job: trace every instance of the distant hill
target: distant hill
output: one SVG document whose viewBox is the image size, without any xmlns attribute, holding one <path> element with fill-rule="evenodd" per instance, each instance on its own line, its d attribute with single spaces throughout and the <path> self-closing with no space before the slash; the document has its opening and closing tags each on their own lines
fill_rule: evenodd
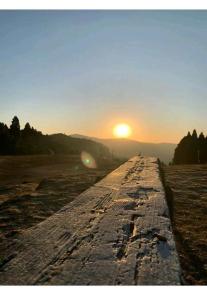
<svg viewBox="0 0 207 300">
<path fill-rule="evenodd" d="M 61 134 L 56 134 L 48 135 L 47 137 L 49 142 L 48 146 L 56 153 L 66 153 L 78 154 L 84 151 L 91 153 L 95 158 L 100 158 L 98 157 L 107 158 L 111 158 L 111 154 L 108 148 L 104 145 L 98 141 L 96 141 L 88 139 L 71 137 L 60 133 Z"/>
<path fill-rule="evenodd" d="M 173 159 L 174 151 L 177 145 L 172 143 L 146 143 L 133 140 L 125 139 L 102 139 L 75 134 L 70 136 L 82 139 L 84 138 L 88 140 L 93 140 L 101 143 L 109 148 L 112 153 L 116 156 L 120 158 L 129 158 L 140 153 L 143 155 L 148 156 L 153 156 L 157 157 L 162 161 L 166 163 L 168 163 Z"/>
<path fill-rule="evenodd" d="M 45 154 L 75 154 L 80 155 L 83 151 L 88 152 L 95 158 L 96 162 L 102 161 L 103 162 L 112 159 L 111 153 L 107 147 L 101 143 L 97 141 L 92 140 L 83 138 L 84 139 L 69 136 L 60 133 L 60 134 L 45 135 L 40 131 L 38 131 L 32 127 L 31 127 L 29 123 L 26 123 L 24 128 L 21 130 L 19 119 L 15 115 L 9 128 L 5 123 L 0 122 L 0 155 L 22 155 Z"/>
</svg>

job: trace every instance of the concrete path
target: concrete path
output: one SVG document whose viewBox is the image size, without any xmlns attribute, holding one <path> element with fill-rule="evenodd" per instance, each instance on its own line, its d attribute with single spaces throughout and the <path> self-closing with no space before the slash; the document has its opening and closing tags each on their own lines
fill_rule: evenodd
<svg viewBox="0 0 207 300">
<path fill-rule="evenodd" d="M 180 285 L 180 269 L 174 241 L 163 187 L 159 175 L 159 169 L 157 159 L 137 156 L 128 161 L 95 185 L 80 195 L 71 203 L 43 222 L 25 232 L 21 239 L 21 246 L 4 266 L 0 273 L 0 284 L 25 285 L 43 284 L 50 285 Z"/>
</svg>

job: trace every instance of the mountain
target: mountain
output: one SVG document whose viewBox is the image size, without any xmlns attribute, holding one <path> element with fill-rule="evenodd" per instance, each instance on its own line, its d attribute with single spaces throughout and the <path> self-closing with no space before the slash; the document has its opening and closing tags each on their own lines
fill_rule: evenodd
<svg viewBox="0 0 207 300">
<path fill-rule="evenodd" d="M 97 162 L 102 161 L 111 160 L 113 157 L 110 151 L 106 146 L 99 142 L 91 139 L 79 138 L 72 137 L 61 133 L 57 134 L 45 135 L 41 132 L 30 126 L 29 122 L 26 123 L 23 129 L 21 129 L 19 120 L 17 116 L 14 116 L 10 126 L 1 122 L 0 123 L 0 155 L 21 155 L 44 154 L 66 154 L 89 155 L 85 153 L 89 152 Z M 90 162 L 89 158 L 86 159 Z"/>
<path fill-rule="evenodd" d="M 104 145 L 108 147 L 113 154 L 114 155 L 120 158 L 129 158 L 140 153 L 145 156 L 153 156 L 157 157 L 162 161 L 165 163 L 168 163 L 173 159 L 174 151 L 177 145 L 172 143 L 146 143 L 133 140 L 125 139 L 103 139 L 76 134 L 70 136 L 82 139 L 93 140 L 103 144 Z"/>
<path fill-rule="evenodd" d="M 60 134 L 54 134 L 47 136 L 49 140 L 51 148 L 55 153 L 70 153 L 79 154 L 83 151 L 85 151 L 90 152 L 93 156 L 97 158 L 101 156 L 103 156 L 107 158 L 111 157 L 111 155 L 109 149 L 104 145 L 97 140 L 97 141 L 91 139 L 79 138 L 68 136 L 64 134 L 58 133 Z"/>
</svg>

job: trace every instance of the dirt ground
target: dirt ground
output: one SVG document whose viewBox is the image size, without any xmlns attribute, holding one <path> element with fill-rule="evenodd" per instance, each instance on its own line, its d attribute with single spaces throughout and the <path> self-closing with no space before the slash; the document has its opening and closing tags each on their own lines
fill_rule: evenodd
<svg viewBox="0 0 207 300">
<path fill-rule="evenodd" d="M 182 269 L 183 270 L 182 275 L 184 284 L 193 285 L 207 285 L 207 204 L 207 165 L 177 165 L 173 166 L 164 166 L 164 174 L 167 194 L 168 198 L 176 243 Z"/>
<path fill-rule="evenodd" d="M 72 201 L 75 197 L 118 167 L 123 162 L 119 161 L 105 161 L 96 169 L 91 169 L 84 167 L 78 155 L 35 155 L 31 156 L 0 156 L 0 264 L 9 253 L 9 247 L 13 242 L 17 242 L 19 234 L 24 230 L 42 221 L 57 211 L 62 207 Z"/>
</svg>

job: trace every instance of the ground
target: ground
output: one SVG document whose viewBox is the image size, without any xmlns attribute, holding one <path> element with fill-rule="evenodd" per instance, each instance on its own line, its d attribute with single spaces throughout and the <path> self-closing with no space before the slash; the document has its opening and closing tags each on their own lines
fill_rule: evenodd
<svg viewBox="0 0 207 300">
<path fill-rule="evenodd" d="M 89 169 L 84 167 L 81 162 L 79 156 L 75 155 L 42 155 L 40 156 L 26 156 L 0 157 L 0 264 L 6 260 L 10 250 L 12 243 L 17 241 L 19 236 L 27 229 L 39 223 L 73 200 L 75 197 L 116 168 L 123 162 L 119 161 L 106 161 L 97 169 Z M 207 210 L 207 165 L 179 165 L 177 166 L 164 166 L 163 168 L 168 202 L 170 210 L 175 239 L 178 253 L 182 269 L 182 280 L 184 284 L 207 285 L 207 220 L 206 216 Z"/>
<path fill-rule="evenodd" d="M 175 165 L 173 166 L 164 166 L 164 174 L 168 199 L 171 213 L 172 222 L 176 244 L 182 269 L 183 284 L 207 285 L 207 217 L 206 219 L 207 212 L 207 165 Z"/>
<path fill-rule="evenodd" d="M 19 234 L 34 225 L 42 221 L 57 211 L 62 207 L 72 201 L 75 197 L 118 167 L 123 162 L 114 160 L 107 160 L 100 162 L 98 169 L 89 169 L 83 166 L 79 155 L 34 155 L 32 156 L 0 156 L 0 254 L 0 264 L 9 253 L 8 246 L 17 239 Z"/>
<path fill-rule="evenodd" d="M 77 197 L 70 203 L 44 221 L 28 229 L 19 236 L 19 242 L 12 247 L 12 255 L 2 263 L 0 275 L 0 284 L 19 285 L 144 285 L 180 285 L 180 268 L 172 232 L 163 185 L 160 179 L 159 165 L 156 158 L 136 156 L 125 163 Z"/>
</svg>

